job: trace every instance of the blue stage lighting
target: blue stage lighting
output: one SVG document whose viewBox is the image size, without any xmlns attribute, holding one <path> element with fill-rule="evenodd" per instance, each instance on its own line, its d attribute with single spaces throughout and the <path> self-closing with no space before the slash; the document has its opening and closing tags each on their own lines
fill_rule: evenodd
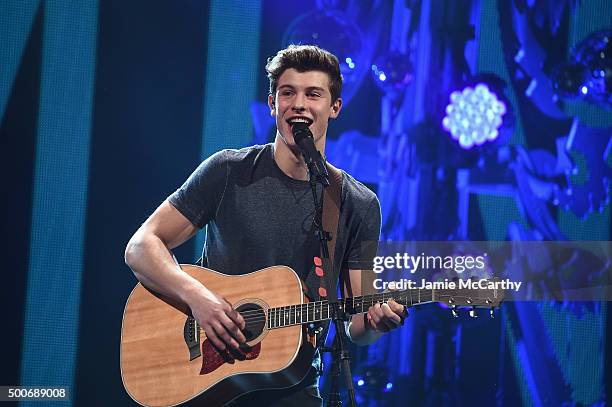
<svg viewBox="0 0 612 407">
<path fill-rule="evenodd" d="M 463 149 L 471 149 L 474 145 L 479 146 L 486 142 L 495 140 L 499 134 L 499 129 L 503 122 L 503 117 L 507 110 L 504 102 L 498 98 L 496 94 L 489 90 L 487 84 L 481 83 L 473 87 L 467 87 L 461 91 L 451 92 L 450 101 L 446 108 L 446 114 L 442 121 L 443 128 L 450 133 L 451 137 L 458 142 Z"/>
<path fill-rule="evenodd" d="M 355 64 L 352 59 L 351 57 L 347 57 L 346 59 L 345 57 L 345 61 L 350 69 L 354 69 L 355 68 Z"/>
<path fill-rule="evenodd" d="M 412 66 L 407 55 L 395 52 L 391 52 L 380 55 L 371 66 L 372 77 L 377 86 L 387 95 L 396 95 L 401 93 L 412 82 L 413 76 L 413 71 Z"/>
<path fill-rule="evenodd" d="M 579 98 L 606 108 L 612 108 L 612 30 L 608 29 L 597 31 L 590 34 L 573 49 L 570 61 L 554 68 L 551 75 L 553 86 L 558 95 L 568 99 Z"/>
<path fill-rule="evenodd" d="M 360 387 L 364 385 L 365 383 L 366 382 L 362 379 L 358 379 L 357 381 L 357 385 Z"/>
</svg>

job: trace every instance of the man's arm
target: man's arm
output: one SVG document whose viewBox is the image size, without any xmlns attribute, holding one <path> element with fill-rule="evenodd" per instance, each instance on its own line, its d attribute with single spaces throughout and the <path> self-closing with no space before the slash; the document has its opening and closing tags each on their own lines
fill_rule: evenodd
<svg viewBox="0 0 612 407">
<path fill-rule="evenodd" d="M 405 307 L 390 299 L 388 302 L 383 304 L 377 303 L 369 308 L 367 313 L 362 315 L 354 315 L 349 322 L 347 332 L 352 342 L 358 345 L 368 345 L 375 342 L 384 333 L 396 328 L 402 324 L 406 315 Z M 345 284 L 344 291 L 345 297 L 358 296 L 366 294 L 373 294 L 375 291 L 371 285 L 362 288 L 362 279 L 363 273 L 368 273 L 367 271 L 348 269 L 348 278 L 344 278 Z"/>
<path fill-rule="evenodd" d="M 125 253 L 125 261 L 142 284 L 159 293 L 180 301 L 189 306 L 193 315 L 203 327 L 209 340 L 220 349 L 225 349 L 227 344 L 238 350 L 238 342 L 244 343 L 246 339 L 239 329 L 244 329 L 244 319 L 225 300 L 206 288 L 204 285 L 181 270 L 174 260 L 170 250 L 190 239 L 197 232 L 197 228 L 174 207 L 165 200 L 137 231 L 128 242 Z"/>
</svg>

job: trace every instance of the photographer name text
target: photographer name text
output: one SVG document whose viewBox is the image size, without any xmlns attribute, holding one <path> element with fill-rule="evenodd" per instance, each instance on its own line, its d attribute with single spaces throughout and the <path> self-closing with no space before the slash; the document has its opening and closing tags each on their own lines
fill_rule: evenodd
<svg viewBox="0 0 612 407">
<path fill-rule="evenodd" d="M 416 289 L 439 290 L 470 289 L 486 289 L 513 290 L 518 292 L 523 282 L 515 282 L 508 279 L 495 281 L 486 279 L 472 279 L 452 281 L 446 279 L 442 281 L 428 281 L 422 278 L 420 282 L 406 279 L 387 281 L 379 278 L 373 281 L 373 287 L 378 290 L 405 290 Z"/>
</svg>

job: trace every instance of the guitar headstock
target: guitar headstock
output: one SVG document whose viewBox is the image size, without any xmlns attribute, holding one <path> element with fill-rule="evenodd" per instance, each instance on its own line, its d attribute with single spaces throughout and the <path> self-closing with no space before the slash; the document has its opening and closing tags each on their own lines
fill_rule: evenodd
<svg viewBox="0 0 612 407">
<path fill-rule="evenodd" d="M 453 316 L 458 317 L 457 307 L 471 307 L 469 314 L 472 317 L 476 317 L 476 308 L 489 308 L 491 317 L 493 317 L 493 309 L 499 306 L 504 299 L 505 290 L 501 288 L 500 281 L 497 277 L 493 279 L 461 280 L 454 282 L 457 288 L 449 289 L 433 289 L 433 295 L 434 301 L 444 304 L 450 307 Z"/>
</svg>

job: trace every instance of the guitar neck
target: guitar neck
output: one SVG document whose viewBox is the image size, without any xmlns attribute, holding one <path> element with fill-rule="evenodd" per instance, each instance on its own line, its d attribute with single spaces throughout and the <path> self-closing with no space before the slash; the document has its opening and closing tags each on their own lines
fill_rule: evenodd
<svg viewBox="0 0 612 407">
<path fill-rule="evenodd" d="M 271 329 L 295 325 L 318 322 L 328 320 L 332 318 L 332 305 L 326 300 L 324 301 L 316 301 L 303 304 L 294 305 L 272 308 L 268 309 L 268 328 Z M 398 303 L 409 307 L 434 301 L 434 290 L 430 289 L 407 289 L 407 290 L 352 297 L 338 300 L 338 304 L 344 312 L 350 315 L 358 314 L 367 312 L 369 307 L 377 303 L 383 303 L 391 299 Z"/>
</svg>

